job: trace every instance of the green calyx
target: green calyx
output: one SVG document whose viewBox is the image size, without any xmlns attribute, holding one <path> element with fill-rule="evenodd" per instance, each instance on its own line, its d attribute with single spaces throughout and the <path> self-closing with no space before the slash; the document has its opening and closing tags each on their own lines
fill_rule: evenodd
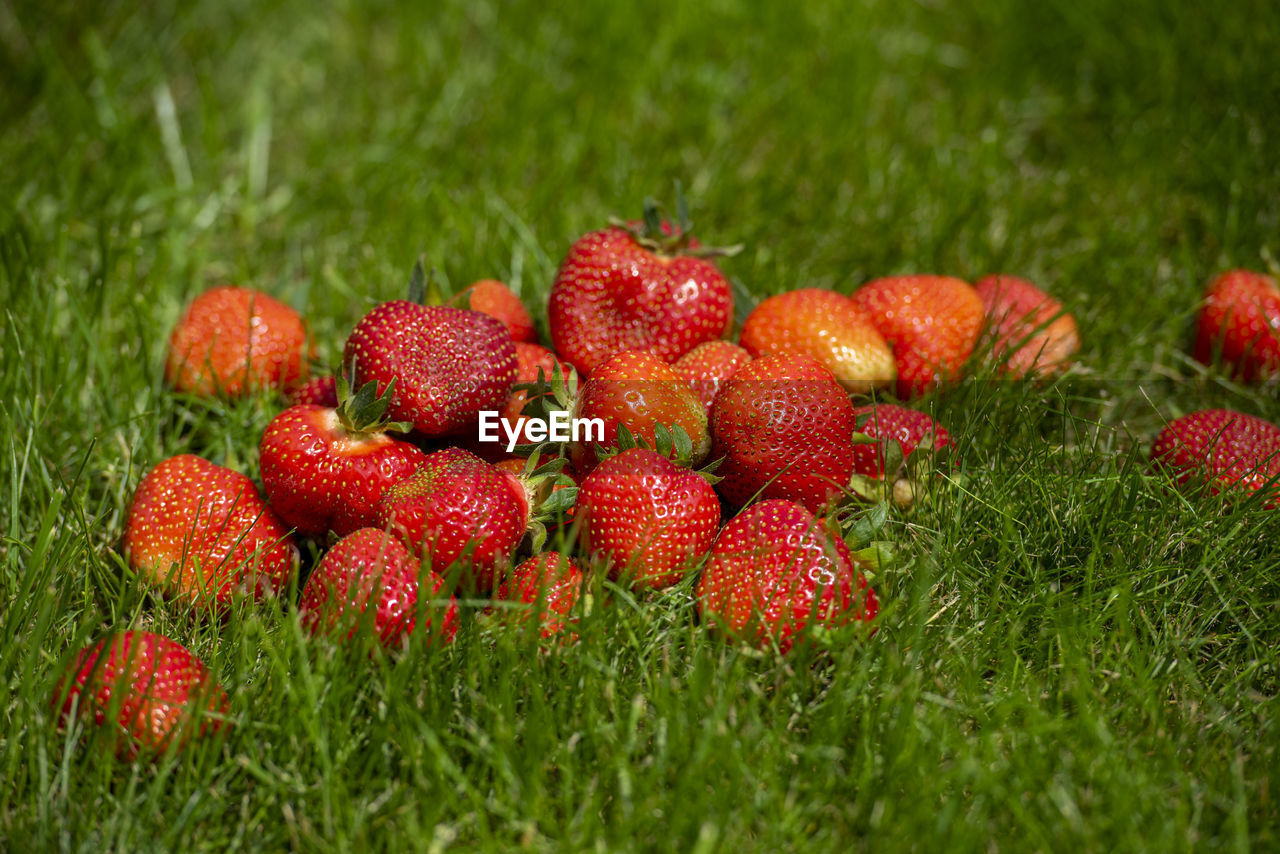
<svg viewBox="0 0 1280 854">
<path fill-rule="evenodd" d="M 528 526 L 535 555 L 543 550 L 548 536 L 548 525 L 558 525 L 564 521 L 565 514 L 573 508 L 577 501 L 578 487 L 564 471 L 569 461 L 562 456 L 556 456 L 543 463 L 543 451 L 548 446 L 536 446 L 528 458 L 522 471 L 517 477 L 526 491 L 530 507 L 530 520 Z"/>
<path fill-rule="evenodd" d="M 742 244 L 724 247 L 692 246 L 693 235 L 689 209 L 680 182 L 675 181 L 676 203 L 676 220 L 669 224 L 669 234 L 664 227 L 661 204 L 651 197 L 644 199 L 642 220 L 638 225 L 627 222 L 616 217 L 610 217 L 610 224 L 627 231 L 637 243 L 655 253 L 665 257 L 686 256 L 704 258 L 733 256 L 742 250 Z"/>
<path fill-rule="evenodd" d="M 410 276 L 407 298 L 409 302 L 419 305 L 437 305 L 444 304 L 447 298 L 435 267 L 427 268 L 426 263 L 426 255 L 422 254 L 416 261 Z"/>
<path fill-rule="evenodd" d="M 346 376 L 339 375 L 336 382 L 339 401 L 336 412 L 343 429 L 350 435 L 365 435 L 382 432 L 394 432 L 407 434 L 413 427 L 411 422 L 388 421 L 385 416 L 394 396 L 395 379 L 391 380 L 382 394 L 378 393 L 376 381 L 370 381 L 353 394 Z"/>
</svg>

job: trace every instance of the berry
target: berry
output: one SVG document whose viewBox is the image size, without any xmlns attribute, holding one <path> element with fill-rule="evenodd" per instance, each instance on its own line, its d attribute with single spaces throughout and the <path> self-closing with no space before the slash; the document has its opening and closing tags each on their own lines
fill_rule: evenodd
<svg viewBox="0 0 1280 854">
<path fill-rule="evenodd" d="M 516 610 L 521 619 L 538 619 L 542 638 L 549 638 L 562 632 L 570 621 L 569 617 L 584 594 L 585 576 L 578 564 L 560 552 L 548 551 L 532 556 L 519 564 L 502 582 L 494 596 L 495 600 L 513 602 L 535 607 Z"/>
<path fill-rule="evenodd" d="M 330 374 L 313 378 L 295 390 L 289 397 L 289 404 L 293 406 L 305 404 L 312 404 L 334 408 L 338 406 L 337 375 Z"/>
<path fill-rule="evenodd" d="M 552 351 L 536 343 L 516 343 L 517 365 L 516 384 L 537 383 L 540 369 L 544 380 L 550 381 L 556 368 L 560 363 Z M 512 426 L 518 423 L 529 400 L 530 390 L 519 389 L 512 391 L 501 411 L 501 418 Z M 521 429 L 517 444 L 534 444 L 534 440 L 528 436 L 526 427 Z M 506 437 L 505 428 L 501 435 Z M 561 364 L 561 372 L 566 370 Z"/>
<path fill-rule="evenodd" d="M 455 301 L 462 307 L 485 314 L 498 320 L 506 327 L 514 342 L 536 342 L 536 336 L 533 321 L 528 311 L 518 296 L 503 282 L 491 279 L 483 279 L 475 282 L 459 295 Z"/>
<path fill-rule="evenodd" d="M 1170 422 L 1157 436 L 1151 451 L 1152 462 L 1174 473 L 1179 483 L 1206 483 L 1212 495 L 1222 491 L 1236 491 L 1248 494 L 1264 491 L 1265 507 L 1280 508 L 1280 426 L 1251 415 L 1226 409 L 1196 411 Z"/>
<path fill-rule="evenodd" d="M 697 398 L 709 415 L 716 395 L 720 389 L 733 375 L 739 367 L 751 361 L 751 354 L 740 346 L 724 340 L 716 340 L 703 343 L 679 358 L 671 367 L 686 380 Z"/>
<path fill-rule="evenodd" d="M 886 464 L 891 441 L 900 448 L 899 460 L 910 457 L 921 443 L 931 439 L 933 450 L 950 447 L 952 443 L 948 431 L 926 413 L 887 403 L 859 407 L 854 410 L 860 424 L 859 433 L 877 441 L 857 444 L 854 449 L 854 473 L 875 479 L 895 474 Z"/>
<path fill-rule="evenodd" d="M 1239 379 L 1248 382 L 1280 374 L 1280 288 L 1273 277 L 1247 270 L 1231 270 L 1213 279 L 1206 288 L 1204 303 L 1198 318 L 1194 357 L 1207 365 L 1219 357 Z"/>
<path fill-rule="evenodd" d="M 993 338 L 992 356 L 997 359 L 1000 371 L 1019 379 L 1029 374 L 1045 374 L 1065 369 L 1079 346 L 1079 340 L 1076 321 L 1070 314 L 1064 313 L 1062 304 L 1025 279 L 1006 275 L 989 275 L 975 283 L 974 289 L 982 301 L 988 329 Z"/>
</svg>

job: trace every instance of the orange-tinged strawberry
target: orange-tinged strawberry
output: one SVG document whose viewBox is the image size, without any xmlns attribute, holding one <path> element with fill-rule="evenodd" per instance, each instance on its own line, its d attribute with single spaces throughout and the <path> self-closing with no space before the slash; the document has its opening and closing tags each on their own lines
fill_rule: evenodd
<svg viewBox="0 0 1280 854">
<path fill-rule="evenodd" d="M 306 330 L 301 317 L 293 308 L 260 291 L 235 286 L 220 286 L 208 290 L 194 299 L 172 331 L 169 341 L 165 370 L 166 381 L 178 391 L 204 397 L 221 396 L 232 398 L 246 395 L 258 389 L 290 390 L 306 379 L 308 347 Z"/>
<path fill-rule="evenodd" d="M 1270 377 L 1280 373 L 1280 288 L 1274 278 L 1255 271 L 1231 270 L 1214 278 L 1206 288 L 1204 303 L 1198 318 L 1194 355 L 1197 360 L 1209 365 L 1217 358 L 1230 367 L 1238 378 L 1247 382 Z"/>
<path fill-rule="evenodd" d="M 772 353 L 798 353 L 810 356 L 822 363 L 850 393 L 866 393 L 892 384 L 897 375 L 893 350 L 862 310 L 845 296 L 828 290 L 805 288 L 779 294 L 765 299 L 746 317 L 740 338 L 741 345 L 754 357 Z"/>
<path fill-rule="evenodd" d="M 520 298 L 503 282 L 492 279 L 483 279 L 475 282 L 462 292 L 454 302 L 462 307 L 485 314 L 502 322 L 515 342 L 536 342 L 536 335 L 533 320 Z"/>
<path fill-rule="evenodd" d="M 1171 422 L 1157 436 L 1151 451 L 1151 460 L 1175 474 L 1179 483 L 1205 483 L 1211 492 L 1233 491 L 1245 494 L 1265 492 L 1265 507 L 1280 508 L 1280 426 L 1249 414 L 1227 409 L 1198 410 Z"/>
<path fill-rule="evenodd" d="M 751 361 L 752 357 L 744 348 L 726 340 L 717 340 L 702 343 L 678 359 L 672 366 L 675 371 L 686 379 L 698 400 L 709 414 L 716 395 L 720 389 L 741 366 Z"/>
<path fill-rule="evenodd" d="M 989 332 L 993 337 L 992 354 L 998 361 L 1001 372 L 1020 379 L 1029 374 L 1048 374 L 1065 369 L 1080 345 L 1075 317 L 1064 312 L 1062 304 L 1026 279 L 1007 275 L 989 275 L 977 281 L 973 287 L 983 302 Z"/>
</svg>

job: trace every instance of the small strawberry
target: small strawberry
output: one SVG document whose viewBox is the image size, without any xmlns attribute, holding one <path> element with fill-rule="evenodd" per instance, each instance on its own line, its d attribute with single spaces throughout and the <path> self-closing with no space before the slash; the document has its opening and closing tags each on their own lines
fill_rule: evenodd
<svg viewBox="0 0 1280 854">
<path fill-rule="evenodd" d="M 866 393 L 892 384 L 897 376 L 893 350 L 861 309 L 845 296 L 828 290 L 805 288 L 769 297 L 755 307 L 744 322 L 739 342 L 754 357 L 772 353 L 799 353 L 810 356 L 822 363 L 850 393 Z"/>
<path fill-rule="evenodd" d="M 130 567 L 162 592 L 193 603 L 225 606 L 237 593 L 247 592 L 256 598 L 277 594 L 287 586 L 297 568 L 300 555 L 286 527 L 259 495 L 252 481 L 244 475 L 190 454 L 167 458 L 148 472 L 139 484 L 130 506 L 123 539 L 123 554 Z"/>
<path fill-rule="evenodd" d="M 582 236 L 572 245 L 558 272 L 549 297 L 549 326 L 554 348 L 561 358 L 587 377 L 614 354 L 627 350 L 648 350 L 670 363 L 702 342 L 723 337 L 733 320 L 733 299 L 729 281 L 707 255 L 717 252 L 697 246 L 691 238 L 687 217 L 681 204 L 680 225 L 662 224 L 655 204 L 646 201 L 644 223 L 637 226 L 617 225 Z"/>
<path fill-rule="evenodd" d="M 860 435 L 869 441 L 855 443 L 854 451 L 854 476 L 851 484 L 855 492 L 873 499 L 888 497 L 901 507 L 912 505 L 921 487 L 921 472 L 914 462 L 916 456 L 926 450 L 936 453 L 953 446 L 948 431 L 926 413 L 887 403 L 855 408 Z"/>
<path fill-rule="evenodd" d="M 68 725 L 74 717 L 91 719 L 95 726 L 112 728 L 118 752 L 124 759 L 164 750 L 171 744 L 182 744 L 192 737 L 220 730 L 229 711 L 228 697 L 205 665 L 189 649 L 165 636 L 143 631 L 126 631 L 80 650 L 68 676 L 54 693 L 54 703 L 59 709 L 60 724 Z M 198 731 L 191 728 L 197 719 L 200 724 Z"/>
<path fill-rule="evenodd" d="M 582 521 L 583 548 L 589 553 L 601 555 L 608 559 L 613 577 L 622 578 L 633 585 L 658 589 L 671 586 L 683 579 L 708 551 L 719 527 L 720 505 L 712 486 L 700 474 L 677 465 L 653 450 L 633 448 L 604 460 L 581 482 L 576 509 Z"/>
<path fill-rule="evenodd" d="M 1198 318 L 1194 355 L 1197 360 L 1209 365 L 1217 358 L 1230 367 L 1239 379 L 1248 382 L 1280 374 L 1280 288 L 1274 278 L 1257 272 L 1245 270 L 1232 270 L 1215 277 L 1206 288 L 1203 307 Z"/>
<path fill-rule="evenodd" d="M 1170 422 L 1157 436 L 1151 451 L 1152 462 L 1174 472 L 1179 483 L 1207 483 L 1212 494 L 1222 491 L 1237 491 L 1249 494 L 1263 491 L 1267 508 L 1280 507 L 1280 427 L 1255 416 L 1231 410 L 1215 409 L 1197 411 Z"/>
<path fill-rule="evenodd" d="M 337 380 L 337 375 L 329 374 L 313 378 L 295 390 L 289 397 L 289 404 L 293 406 L 307 404 L 313 404 L 333 408 L 338 407 Z"/>
<path fill-rule="evenodd" d="M 933 275 L 911 275 L 876 279 L 862 286 L 850 297 L 893 348 L 897 367 L 897 394 L 904 398 L 922 395 L 938 384 L 956 379 L 973 350 L 984 324 L 985 317 L 982 300 L 968 283 L 956 278 Z"/>
<path fill-rule="evenodd" d="M 1046 374 L 1065 369 L 1079 346 L 1077 324 L 1072 315 L 1064 312 L 1062 304 L 1025 279 L 1006 275 L 989 275 L 977 281 L 973 287 L 982 300 L 988 329 L 993 337 L 992 354 L 998 361 L 1001 372 L 1020 379 L 1028 374 Z"/>
<path fill-rule="evenodd" d="M 522 619 L 538 619 L 542 638 L 549 638 L 562 633 L 570 622 L 569 618 L 584 593 L 585 575 L 577 563 L 561 553 L 548 551 L 530 557 L 516 566 L 502 582 L 494 596 L 494 600 L 518 603 L 535 607 L 518 611 Z"/>
<path fill-rule="evenodd" d="M 739 369 L 719 393 L 713 406 L 710 423 L 713 439 L 712 458 L 725 458 L 717 472 L 723 479 L 717 488 L 729 504 L 742 506 L 754 497 L 793 499 L 815 512 L 847 486 L 853 467 L 855 412 L 847 394 L 828 370 L 811 357 L 800 354 L 777 354 L 760 357 Z"/>
<path fill-rule="evenodd" d="M 172 331 L 169 341 L 165 372 L 167 382 L 178 391 L 204 397 L 222 396 L 232 398 L 244 396 L 258 389 L 290 390 L 306 378 L 308 345 L 306 329 L 300 316 L 294 309 L 262 292 L 242 287 L 223 286 L 210 289 L 194 299 Z"/>
<path fill-rule="evenodd" d="M 716 539 L 696 591 L 700 617 L 730 635 L 760 647 L 774 641 L 782 652 L 790 651 L 800 631 L 813 626 L 835 627 L 854 621 L 871 621 L 879 611 L 878 599 L 857 567 L 844 541 L 832 535 L 804 507 L 786 500 L 767 500 L 751 506 L 725 525 Z"/>
<path fill-rule="evenodd" d="M 461 307 L 485 314 L 502 322 L 515 342 L 536 342 L 536 335 L 532 318 L 519 297 L 503 282 L 491 279 L 484 279 L 474 282 L 451 302 Z"/>
<path fill-rule="evenodd" d="M 372 381 L 352 396 L 344 380 L 338 380 L 340 403 L 334 408 L 312 405 L 291 406 L 268 423 L 260 444 L 261 475 L 268 500 L 283 522 L 302 535 L 318 538 L 331 531 L 341 537 L 373 524 L 376 504 L 386 489 L 414 472 L 427 456 L 417 446 L 393 438 L 392 432 L 408 432 L 409 425 L 385 421 L 384 414 L 394 392 L 394 379 L 380 398 Z"/>
<path fill-rule="evenodd" d="M 672 365 L 673 369 L 685 379 L 709 415 L 716 394 L 739 367 L 751 361 L 751 354 L 739 346 L 723 339 L 702 343 L 682 356 Z"/>
<path fill-rule="evenodd" d="M 355 636 L 361 616 L 373 605 L 372 628 L 383 648 L 392 649 L 400 646 L 415 629 L 420 581 L 420 564 L 396 538 L 378 529 L 361 528 L 338 542 L 324 555 L 304 587 L 299 604 L 301 624 L 312 636 L 342 634 L 348 640 Z M 436 630 L 443 643 L 450 643 L 456 634 L 458 623 L 458 606 L 448 592 L 444 579 L 428 571 L 421 576 L 432 598 L 443 600 L 443 606 L 427 624 L 427 631 Z"/>
<path fill-rule="evenodd" d="M 550 381 L 558 367 L 563 373 L 565 369 L 552 351 L 536 343 L 516 343 L 517 366 L 516 385 L 538 383 L 540 373 L 544 381 Z M 509 424 L 511 429 L 516 430 L 529 399 L 530 391 L 525 389 L 517 389 L 512 391 L 501 411 L 501 419 Z M 526 428 L 519 431 L 518 444 L 536 444 L 535 440 L 529 436 Z"/>
</svg>

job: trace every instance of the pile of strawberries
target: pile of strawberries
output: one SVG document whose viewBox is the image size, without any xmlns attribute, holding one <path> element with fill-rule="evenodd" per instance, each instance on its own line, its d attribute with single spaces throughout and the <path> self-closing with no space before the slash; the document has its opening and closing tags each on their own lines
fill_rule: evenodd
<svg viewBox="0 0 1280 854">
<path fill-rule="evenodd" d="M 866 499 L 909 506 L 936 473 L 939 452 L 952 445 L 948 431 L 924 412 L 875 399 L 890 393 L 905 404 L 985 363 L 997 375 L 1018 379 L 1064 371 L 1079 345 L 1075 321 L 1057 301 L 1023 278 L 990 275 L 974 284 L 942 275 L 895 276 L 870 281 L 850 296 L 804 288 L 769 297 L 749 311 L 733 344 L 734 294 L 711 249 L 693 239 L 683 206 L 677 222 L 664 221 L 650 204 L 642 221 L 612 225 L 575 241 L 559 270 L 547 305 L 551 349 L 536 342 L 533 320 L 521 300 L 499 281 L 480 280 L 446 304 L 423 304 L 427 284 L 419 266 L 408 299 L 378 304 L 353 326 L 337 373 L 308 380 L 309 343 L 302 317 L 267 294 L 236 287 L 215 287 L 192 302 L 171 336 L 165 379 L 179 394 L 236 397 L 272 388 L 292 396 L 261 437 L 257 485 L 250 476 L 188 454 L 160 461 L 138 484 L 123 534 L 123 556 L 142 581 L 175 607 L 219 615 L 237 600 L 269 601 L 294 590 L 292 607 L 306 633 L 338 643 L 373 641 L 394 652 L 416 631 L 443 645 L 453 639 L 461 618 L 455 594 L 492 601 L 489 613 L 537 621 L 543 637 L 572 643 L 592 572 L 637 592 L 670 588 L 699 573 L 694 591 L 699 619 L 728 638 L 785 652 L 812 631 L 872 621 L 877 613 L 875 549 L 860 551 L 846 532 Z M 204 729 L 217 726 L 227 697 L 198 658 L 167 637 L 127 631 L 85 649 L 57 693 L 64 718 L 83 714 L 120 732 L 126 751 L 167 746 L 200 708 Z M 1274 507 L 1279 502 L 1280 428 L 1241 412 L 1198 412 L 1170 424 L 1154 444 L 1153 458 L 1186 479 L 1257 492 Z M 1236 270 L 1211 284 L 1194 353 L 1204 361 L 1223 360 L 1246 381 L 1280 373 L 1280 289 L 1266 276 Z M 310 572 L 300 579 L 301 539 L 324 551 Z M 552 435 L 556 416 L 574 426 L 568 436 Z"/>
</svg>

